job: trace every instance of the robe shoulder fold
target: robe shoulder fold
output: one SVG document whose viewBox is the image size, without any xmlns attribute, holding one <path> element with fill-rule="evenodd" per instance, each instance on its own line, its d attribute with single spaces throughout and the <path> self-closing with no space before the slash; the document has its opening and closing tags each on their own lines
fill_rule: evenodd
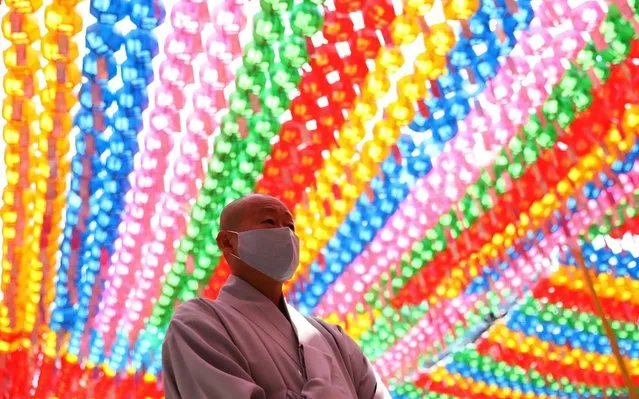
<svg viewBox="0 0 639 399">
<path fill-rule="evenodd" d="M 391 399 L 391 396 L 387 389 L 358 344 L 338 325 L 330 324 L 318 318 L 308 317 L 313 324 L 317 324 L 324 330 L 326 335 L 330 335 L 327 339 L 333 339 L 336 347 L 335 351 L 341 358 L 344 363 L 346 368 L 353 383 L 359 399 Z"/>
<path fill-rule="evenodd" d="M 248 399 L 266 399 L 267 397 L 263 389 L 251 377 L 249 363 L 228 334 L 220 318 L 216 316 L 215 308 L 209 306 L 203 299 L 195 299 L 180 305 L 176 311 L 168 329 L 162 349 L 165 393 L 166 399 L 223 399 L 227 398 Z"/>
</svg>

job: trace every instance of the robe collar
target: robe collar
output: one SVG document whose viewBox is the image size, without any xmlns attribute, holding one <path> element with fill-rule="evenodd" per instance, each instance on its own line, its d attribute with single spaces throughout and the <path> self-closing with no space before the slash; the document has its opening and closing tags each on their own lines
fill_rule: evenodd
<svg viewBox="0 0 639 399">
<path fill-rule="evenodd" d="M 283 296 L 281 309 L 249 283 L 235 276 L 230 276 L 221 290 L 217 300 L 230 306 L 243 315 L 257 329 L 261 330 L 268 335 L 283 349 L 286 355 L 298 364 L 307 381 L 321 381 L 318 386 L 324 388 L 330 382 L 337 371 L 334 365 L 333 359 L 335 355 L 327 340 L 305 317 L 287 303 Z M 353 387 L 349 385 L 350 397 L 357 397 Z"/>
<path fill-rule="evenodd" d="M 288 313 L 285 315 L 274 303 L 246 281 L 231 274 L 219 294 L 217 300 L 231 306 L 279 342 L 289 348 L 291 343 L 297 343 L 296 332 L 290 320 Z"/>
<path fill-rule="evenodd" d="M 296 348 L 300 343 L 306 347 L 310 346 L 324 354 L 332 353 L 330 348 L 318 330 L 308 322 L 305 317 L 287 303 L 283 296 L 283 311 L 259 291 L 247 282 L 231 274 L 219 294 L 217 300 L 229 305 L 242 314 L 255 325 L 269 335 L 285 349 L 290 350 Z"/>
</svg>

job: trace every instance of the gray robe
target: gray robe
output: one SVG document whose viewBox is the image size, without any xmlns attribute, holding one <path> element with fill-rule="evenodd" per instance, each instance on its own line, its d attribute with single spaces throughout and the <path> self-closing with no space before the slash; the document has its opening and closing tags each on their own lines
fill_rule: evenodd
<svg viewBox="0 0 639 399">
<path fill-rule="evenodd" d="M 221 291 L 217 300 L 195 299 L 180 305 L 173 316 L 162 348 L 165 392 L 166 399 L 367 399 L 384 399 L 391 397 L 357 344 L 338 327 L 302 315 L 287 304 L 288 317 L 273 303 L 245 281 L 231 276 Z"/>
</svg>

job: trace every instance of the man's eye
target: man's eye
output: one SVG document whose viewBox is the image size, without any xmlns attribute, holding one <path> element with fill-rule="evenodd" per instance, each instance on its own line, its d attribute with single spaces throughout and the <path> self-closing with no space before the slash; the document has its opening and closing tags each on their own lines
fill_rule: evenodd
<svg viewBox="0 0 639 399">
<path fill-rule="evenodd" d="M 276 222 L 272 219 L 268 219 L 263 222 L 265 224 L 270 224 L 274 225 L 275 223 Z"/>
</svg>

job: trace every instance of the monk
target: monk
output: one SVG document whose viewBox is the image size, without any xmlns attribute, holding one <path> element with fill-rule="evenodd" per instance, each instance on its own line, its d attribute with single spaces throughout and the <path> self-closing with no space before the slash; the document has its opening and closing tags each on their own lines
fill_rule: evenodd
<svg viewBox="0 0 639 399">
<path fill-rule="evenodd" d="M 391 397 L 357 344 L 338 327 L 313 318 L 303 316 L 287 304 L 282 292 L 282 284 L 292 277 L 299 263 L 299 240 L 296 234 L 293 216 L 284 204 L 270 196 L 253 194 L 231 203 L 222 212 L 217 243 L 230 267 L 231 275 L 214 301 L 201 298 L 195 299 L 178 306 L 169 327 L 163 346 L 164 387 L 166 399 L 374 399 Z"/>
</svg>

